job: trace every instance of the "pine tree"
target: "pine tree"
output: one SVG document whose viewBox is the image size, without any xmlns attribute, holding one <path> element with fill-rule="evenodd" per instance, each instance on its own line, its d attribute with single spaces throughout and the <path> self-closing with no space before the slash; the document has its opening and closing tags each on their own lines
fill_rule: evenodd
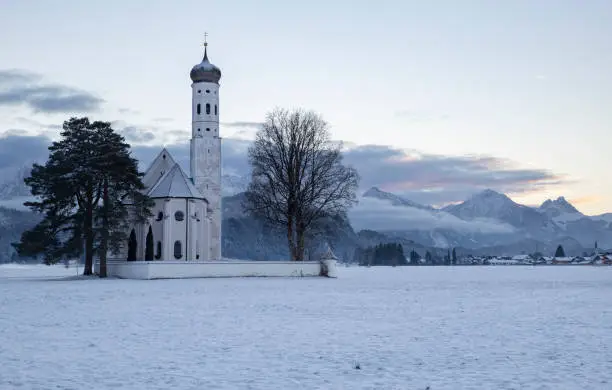
<svg viewBox="0 0 612 390">
<path fill-rule="evenodd" d="M 566 257 L 564 250 L 562 246 L 563 245 L 559 245 L 556 250 L 555 255 L 555 257 Z"/>
<path fill-rule="evenodd" d="M 426 262 L 427 264 L 432 265 L 433 263 L 433 259 L 432 254 L 428 251 L 427 251 L 425 256 Z"/>
<path fill-rule="evenodd" d="M 452 253 L 452 264 L 455 265 L 457 264 L 457 257 L 455 248 L 453 248 Z"/>
<path fill-rule="evenodd" d="M 124 201 L 134 198 L 135 215 L 146 216 L 151 202 L 139 192 L 143 187 L 137 168 L 136 160 L 129 156 L 129 145 L 123 142 L 123 138 L 115 133 L 108 122 L 91 122 L 86 118 L 72 118 L 64 123 L 60 140 L 55 142 L 49 147 L 50 155 L 45 165 L 34 164 L 31 175 L 25 182 L 39 201 L 24 203 L 34 211 L 43 214 L 43 219 L 35 228 L 22 234 L 20 243 L 15 245 L 20 254 L 44 253 L 46 263 L 54 263 L 66 257 L 77 257 L 85 253 L 84 275 L 93 274 L 93 259 L 95 251 L 101 255 L 101 276 L 105 276 L 106 253 L 109 247 L 116 249 L 120 244 L 119 240 L 123 237 L 128 206 Z M 43 240 L 39 240 L 41 234 L 45 236 Z"/>
</svg>

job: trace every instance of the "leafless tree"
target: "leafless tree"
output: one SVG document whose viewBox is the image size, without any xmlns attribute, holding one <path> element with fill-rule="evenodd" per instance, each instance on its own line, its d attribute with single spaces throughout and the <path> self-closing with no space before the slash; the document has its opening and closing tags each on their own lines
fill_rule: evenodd
<svg viewBox="0 0 612 390">
<path fill-rule="evenodd" d="M 345 215 L 347 210 L 356 203 L 356 192 L 359 181 L 359 176 L 356 170 L 342 164 L 341 144 L 335 144 L 331 142 L 327 123 L 318 115 L 312 111 L 276 109 L 269 113 L 253 144 L 248 150 L 248 158 L 253 173 L 246 195 L 244 206 L 247 211 L 273 225 L 286 229 L 288 244 L 292 260 L 304 260 L 305 239 L 312 228 L 326 216 Z"/>
</svg>

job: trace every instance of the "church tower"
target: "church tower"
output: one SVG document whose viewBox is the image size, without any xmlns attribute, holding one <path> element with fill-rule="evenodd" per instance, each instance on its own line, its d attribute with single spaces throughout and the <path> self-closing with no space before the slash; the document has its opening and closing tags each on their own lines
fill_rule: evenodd
<svg viewBox="0 0 612 390">
<path fill-rule="evenodd" d="M 192 133 L 190 149 L 190 169 L 192 179 L 196 187 L 207 200 L 210 219 L 210 260 L 221 260 L 221 138 L 219 134 L 219 81 L 221 77 L 221 72 L 219 68 L 209 62 L 207 51 L 207 41 L 204 45 L 204 55 L 201 62 L 193 67 L 190 73 L 192 84 Z"/>
</svg>

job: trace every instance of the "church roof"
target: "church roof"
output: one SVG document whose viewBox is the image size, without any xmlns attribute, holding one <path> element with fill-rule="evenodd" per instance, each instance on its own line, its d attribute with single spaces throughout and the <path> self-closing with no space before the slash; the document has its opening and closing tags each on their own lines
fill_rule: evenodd
<svg viewBox="0 0 612 390">
<path fill-rule="evenodd" d="M 190 198 L 205 199 L 185 174 L 178 164 L 175 164 L 168 172 L 164 174 L 150 190 L 147 195 L 152 198 Z"/>
</svg>

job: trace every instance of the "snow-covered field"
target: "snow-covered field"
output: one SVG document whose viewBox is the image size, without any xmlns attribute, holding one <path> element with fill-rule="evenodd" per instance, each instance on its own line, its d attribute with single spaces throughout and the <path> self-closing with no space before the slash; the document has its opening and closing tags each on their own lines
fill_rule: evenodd
<svg viewBox="0 0 612 390">
<path fill-rule="evenodd" d="M 140 281 L 74 278 L 74 270 L 59 267 L 0 265 L 0 389 L 392 389 L 580 389 L 612 389 L 612 267 L 459 267 L 339 268 L 340 279 L 308 278 L 300 279 L 278 278 L 208 279 Z"/>
</svg>

